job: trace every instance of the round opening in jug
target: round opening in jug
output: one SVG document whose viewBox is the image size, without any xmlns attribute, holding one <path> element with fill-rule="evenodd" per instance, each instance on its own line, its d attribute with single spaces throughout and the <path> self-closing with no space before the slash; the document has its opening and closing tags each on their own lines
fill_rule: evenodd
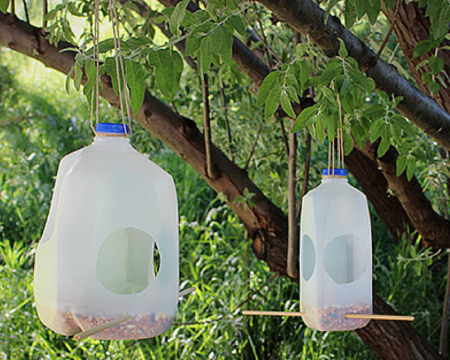
<svg viewBox="0 0 450 360">
<path fill-rule="evenodd" d="M 119 229 L 108 236 L 100 247 L 97 258 L 96 267 L 96 276 L 100 283 L 107 289 L 117 294 L 136 294 L 141 292 L 147 288 L 155 279 L 158 274 L 161 262 L 160 255 L 156 241 L 147 233 L 138 229 L 130 228 Z"/>
<path fill-rule="evenodd" d="M 350 234 L 346 234 L 334 238 L 325 248 L 323 262 L 324 267 L 328 275 L 338 284 L 346 284 L 354 282 L 363 275 L 370 261 L 370 253 L 366 245 L 362 240 L 355 236 Z"/>
</svg>

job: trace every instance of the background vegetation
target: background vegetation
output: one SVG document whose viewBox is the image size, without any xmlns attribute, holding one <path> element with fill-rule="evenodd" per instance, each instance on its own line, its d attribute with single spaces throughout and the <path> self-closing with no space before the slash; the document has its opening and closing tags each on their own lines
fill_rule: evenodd
<svg viewBox="0 0 450 360">
<path fill-rule="evenodd" d="M 299 309 L 299 289 L 289 279 L 273 274 L 265 263 L 255 258 L 244 227 L 223 200 L 223 194 L 217 195 L 194 170 L 137 123 L 133 124 L 132 145 L 171 174 L 176 184 L 180 209 L 180 289 L 196 286 L 197 292 L 180 300 L 177 316 L 170 330 L 157 338 L 137 341 L 101 341 L 89 339 L 78 342 L 51 332 L 39 322 L 34 306 L 32 282 L 33 256 L 45 222 L 58 162 L 65 155 L 92 142 L 92 133 L 89 126 L 89 110 L 85 97 L 70 86 L 70 96 L 65 93 L 65 78 L 9 51 L 1 50 L 0 55 L 0 289 L 0 358 L 9 359 L 285 359 L 378 359 L 377 355 L 352 332 L 323 333 L 310 330 L 297 318 L 242 317 L 241 309 L 252 308 L 294 311 Z M 267 197 L 286 212 L 288 171 L 284 136 L 280 121 L 287 130 L 292 123 L 271 116 L 277 109 L 270 104 L 270 83 L 265 84 L 266 98 L 255 96 L 256 86 L 231 63 L 219 68 L 212 62 L 210 96 L 214 142 L 247 172 Z M 446 263 L 448 251 L 424 249 L 420 244 L 421 238 L 413 231 L 404 235 L 400 242 L 395 241 L 371 207 L 374 255 L 374 290 L 399 312 L 417 316 L 413 326 L 437 348 L 439 343 L 439 331 L 447 273 Z M 422 135 L 408 122 L 398 137 L 396 124 L 389 124 L 384 146 L 399 145 L 408 160 L 403 167 L 416 176 L 437 210 L 445 214 L 448 204 L 447 187 L 444 176 L 449 170 L 435 143 Z M 333 63 L 327 65 L 324 54 L 307 41 L 294 49 L 291 43 L 292 30 L 288 25 L 278 23 L 263 11 L 260 21 L 267 25 L 275 21 L 274 28 L 265 32 L 273 50 L 284 62 L 293 61 L 293 57 L 308 54 L 311 69 L 321 74 L 332 71 Z M 176 111 L 200 123 L 202 91 L 199 75 L 185 66 L 182 73 L 179 91 L 160 88 L 154 92 L 167 100 Z M 347 85 L 355 100 L 350 105 L 360 113 L 380 103 L 390 116 L 399 116 L 391 99 L 372 92 L 373 84 L 364 77 Z M 309 123 L 309 129 L 313 134 L 309 188 L 319 185 L 321 169 L 325 167 L 328 145 L 322 133 Z M 381 16 L 376 27 L 366 20 L 355 23 L 354 30 L 376 49 L 380 48 L 383 34 L 388 33 L 388 22 Z M 126 26 L 163 44 L 162 35 L 147 28 L 125 8 Z M 335 115 L 338 107 L 330 107 L 327 97 L 336 98 L 329 93 L 325 74 L 317 91 L 318 109 Z M 405 60 L 395 56 L 398 50 L 394 42 L 389 42 L 382 57 L 389 59 L 411 80 Z M 103 102 L 99 113 L 102 121 L 120 122 L 119 113 Z M 158 83 L 157 72 L 147 64 L 147 85 L 156 90 Z M 300 142 L 298 163 L 303 164 L 307 156 L 306 143 Z M 342 91 L 345 81 L 345 71 L 334 77 L 336 88 Z M 149 53 L 130 51 L 133 61 L 142 62 Z M 228 142 L 227 121 L 232 123 L 233 143 Z M 308 130 L 300 125 L 298 135 L 303 139 L 307 138 Z M 67 30 L 58 35 L 72 41 Z M 360 138 L 378 135 L 373 129 Z M 220 90 L 226 89 L 226 108 Z M 349 130 L 357 122 L 348 117 Z M 30 14 L 38 13 L 37 7 L 30 6 Z M 303 169 L 298 169 L 298 179 L 304 178 Z M 280 71 L 286 74 L 289 70 L 283 66 Z M 351 184 L 358 186 L 351 176 Z M 172 9 L 165 16 L 171 17 Z"/>
<path fill-rule="evenodd" d="M 300 353 L 303 359 L 377 359 L 376 355 L 352 332 L 320 333 L 307 328 L 296 318 L 241 317 L 240 311 L 246 308 L 275 309 L 295 311 L 300 307 L 298 287 L 286 278 L 273 277 L 265 263 L 255 260 L 245 230 L 236 217 L 195 171 L 135 123 L 132 145 L 173 175 L 176 184 L 180 207 L 180 288 L 197 287 L 197 292 L 181 299 L 175 323 L 167 333 L 154 339 L 135 341 L 101 341 L 89 339 L 78 342 L 51 332 L 39 322 L 34 306 L 32 282 L 33 256 L 45 222 L 58 162 L 66 154 L 92 142 L 87 105 L 82 95 L 72 94 L 70 98 L 64 91 L 64 77 L 43 69 L 37 64 L 3 50 L 0 54 L 1 67 L 0 160 L 1 213 L 0 282 L 1 305 L 0 318 L 0 357 L 7 359 L 188 359 L 298 359 Z M 402 313 L 416 315 L 415 326 L 434 343 L 438 342 L 441 299 L 445 290 L 445 267 L 442 262 L 444 251 L 435 256 L 406 240 L 398 247 L 372 212 L 374 223 L 374 285 L 376 290 Z M 268 138 L 268 143 L 258 146 L 251 171 L 258 172 L 259 185 L 283 206 L 287 207 L 285 197 L 286 167 L 275 149 L 269 147 L 272 140 Z M 319 172 L 323 166 L 324 148 L 314 144 L 317 152 L 312 170 L 313 182 L 317 184 Z M 245 157 L 253 143 L 252 135 L 242 124 L 243 139 L 237 156 Z M 117 121 L 117 111 L 103 104 L 100 117 L 106 121 Z M 191 90 L 191 98 L 201 96 L 199 88 Z M 216 131 L 224 137 L 224 131 L 218 123 Z M 245 117 L 241 106 L 240 113 L 233 116 Z"/>
</svg>

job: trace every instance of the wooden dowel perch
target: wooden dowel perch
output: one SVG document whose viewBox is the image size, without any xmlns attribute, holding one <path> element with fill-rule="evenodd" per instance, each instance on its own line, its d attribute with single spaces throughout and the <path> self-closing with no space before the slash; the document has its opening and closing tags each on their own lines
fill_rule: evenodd
<svg viewBox="0 0 450 360">
<path fill-rule="evenodd" d="M 96 334 L 112 327 L 120 324 L 132 318 L 134 316 L 127 314 L 123 316 L 122 316 L 111 321 L 106 323 L 75 335 L 74 338 L 77 341 Z"/>
<path fill-rule="evenodd" d="M 241 312 L 244 315 L 254 315 L 273 316 L 288 316 L 301 317 L 305 315 L 304 313 L 298 312 L 293 312 L 273 311 L 257 311 L 249 310 L 245 310 Z"/>
<path fill-rule="evenodd" d="M 415 319 L 414 316 L 410 316 L 392 315 L 387 315 L 367 314 L 346 314 L 345 317 L 348 318 L 366 319 L 377 320 L 383 320 L 404 321 L 412 321 Z"/>
<path fill-rule="evenodd" d="M 404 321 L 412 321 L 415 319 L 414 316 L 389 315 L 366 314 L 346 314 L 344 318 L 368 319 L 375 320 L 383 320 Z M 259 311 L 245 310 L 241 313 L 244 315 L 251 315 L 274 316 L 288 316 L 301 317 L 305 315 L 305 313 L 297 312 L 270 311 Z"/>
</svg>

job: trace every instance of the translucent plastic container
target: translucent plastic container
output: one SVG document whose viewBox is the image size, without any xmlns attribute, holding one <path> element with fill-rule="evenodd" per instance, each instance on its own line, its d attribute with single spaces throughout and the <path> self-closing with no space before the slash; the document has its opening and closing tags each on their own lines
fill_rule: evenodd
<svg viewBox="0 0 450 360">
<path fill-rule="evenodd" d="M 70 154 L 61 160 L 59 167 L 48 219 L 36 254 L 35 265 L 34 290 L 38 314 L 42 322 L 48 327 L 59 334 L 70 335 L 85 331 L 125 315 L 134 316 L 127 321 L 92 336 L 98 339 L 134 339 L 154 337 L 164 332 L 170 327 L 176 312 L 178 300 L 179 274 L 178 255 L 179 251 L 177 202 L 174 184 L 170 175 L 132 148 L 124 134 L 123 124 L 97 124 L 97 134 L 93 144 Z"/>
<path fill-rule="evenodd" d="M 365 319 L 346 319 L 345 313 L 372 314 L 372 254 L 370 216 L 365 195 L 348 184 L 345 170 L 336 168 L 333 177 L 328 176 L 328 170 L 324 170 L 322 184 L 308 193 L 303 200 L 301 219 L 300 250 L 300 301 L 301 311 L 305 313 L 303 318 L 307 326 L 320 331 L 353 330 L 364 326 L 370 321 Z"/>
</svg>

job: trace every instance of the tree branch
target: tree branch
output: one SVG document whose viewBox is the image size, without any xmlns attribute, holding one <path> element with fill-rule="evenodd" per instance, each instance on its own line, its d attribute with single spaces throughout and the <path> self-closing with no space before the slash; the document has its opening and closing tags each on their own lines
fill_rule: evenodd
<svg viewBox="0 0 450 360">
<path fill-rule="evenodd" d="M 357 60 L 361 69 L 376 82 L 376 87 L 395 97 L 404 97 L 398 106 L 398 110 L 426 133 L 430 135 L 445 148 L 450 149 L 450 114 L 440 107 L 436 102 L 425 95 L 402 77 L 394 67 L 380 60 L 374 63 L 375 53 L 342 25 L 339 19 L 333 16 L 329 16 L 326 25 L 324 21 L 325 12 L 317 5 L 309 0 L 257 0 L 272 11 L 276 17 L 292 26 L 303 34 L 307 35 L 323 49 L 328 57 L 337 56 L 340 44 L 338 38 L 342 39 L 350 55 Z"/>
<path fill-rule="evenodd" d="M 376 154 L 378 147 L 378 143 L 367 145 L 362 151 L 376 161 L 387 181 L 390 189 L 399 200 L 406 212 L 413 225 L 417 230 L 427 245 L 438 248 L 449 247 L 450 241 L 450 222 L 435 212 L 430 202 L 424 194 L 420 185 L 414 176 L 409 182 L 405 172 L 398 177 L 396 173 L 396 161 L 398 154 L 394 147 L 391 147 L 385 155 L 381 158 L 377 158 Z"/>
</svg>

